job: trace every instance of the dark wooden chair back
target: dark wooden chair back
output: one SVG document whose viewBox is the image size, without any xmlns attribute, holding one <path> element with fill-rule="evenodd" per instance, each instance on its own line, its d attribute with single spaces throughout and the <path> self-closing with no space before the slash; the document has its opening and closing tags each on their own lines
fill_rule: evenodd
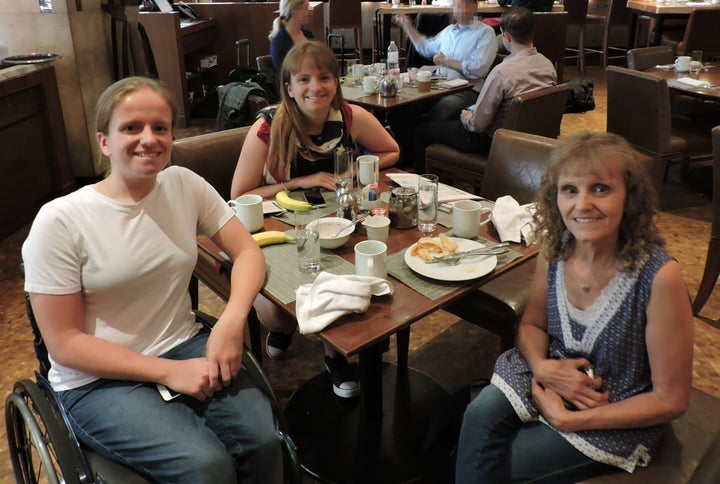
<svg viewBox="0 0 720 484">
<path fill-rule="evenodd" d="M 552 62 L 556 69 L 558 83 L 562 82 L 564 73 L 566 34 L 568 22 L 568 12 L 534 12 L 534 19 L 535 25 L 533 42 L 538 52 L 542 54 Z"/>
</svg>

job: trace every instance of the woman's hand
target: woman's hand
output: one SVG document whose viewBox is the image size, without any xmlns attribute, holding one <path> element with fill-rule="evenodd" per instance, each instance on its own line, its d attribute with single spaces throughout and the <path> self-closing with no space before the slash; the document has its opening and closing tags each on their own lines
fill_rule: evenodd
<svg viewBox="0 0 720 484">
<path fill-rule="evenodd" d="M 540 413 L 547 421 L 551 426 L 560 431 L 565 432 L 573 431 L 570 424 L 572 420 L 573 412 L 567 409 L 562 397 L 555 391 L 545 388 L 534 378 L 532 380 L 532 402 Z"/>
<path fill-rule="evenodd" d="M 166 360 L 171 364 L 166 378 L 160 382 L 179 393 L 192 396 L 201 401 L 211 397 L 217 389 L 213 388 L 208 377 L 208 364 L 206 359 L 202 358 L 194 358 L 185 360 Z"/>
<path fill-rule="evenodd" d="M 583 369 L 592 368 L 591 363 L 585 358 L 561 360 L 548 359 L 538 366 L 535 377 L 544 388 L 551 390 L 576 407 L 581 410 L 607 404 L 609 400 L 609 392 L 600 392 L 596 390 L 602 387 L 602 377 L 590 378 Z"/>
<path fill-rule="evenodd" d="M 207 344 L 207 373 L 210 384 L 215 391 L 229 385 L 232 379 L 241 368 L 244 346 L 244 324 L 234 324 L 220 318 L 211 331 Z"/>
<path fill-rule="evenodd" d="M 298 189 L 302 189 L 323 188 L 334 191 L 335 189 L 335 177 L 333 173 L 323 172 L 318 172 L 311 175 L 295 178 L 293 178 L 291 186 L 293 190 Z"/>
</svg>

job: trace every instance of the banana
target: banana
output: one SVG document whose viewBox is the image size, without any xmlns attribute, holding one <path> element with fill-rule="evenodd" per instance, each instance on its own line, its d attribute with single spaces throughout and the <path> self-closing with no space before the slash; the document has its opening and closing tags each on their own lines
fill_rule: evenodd
<svg viewBox="0 0 720 484">
<path fill-rule="evenodd" d="M 281 191 L 276 194 L 275 202 L 281 207 L 288 210 L 297 212 L 308 211 L 312 209 L 312 205 L 305 201 L 302 201 L 291 198 L 288 191 Z"/>
<path fill-rule="evenodd" d="M 291 236 L 281 231 L 266 231 L 253 234 L 252 235 L 253 238 L 260 247 L 294 241 L 294 237 Z"/>
</svg>

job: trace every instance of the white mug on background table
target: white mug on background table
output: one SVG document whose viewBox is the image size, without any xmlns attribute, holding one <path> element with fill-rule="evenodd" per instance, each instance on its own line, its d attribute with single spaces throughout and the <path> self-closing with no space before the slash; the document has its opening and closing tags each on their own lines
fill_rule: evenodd
<svg viewBox="0 0 720 484">
<path fill-rule="evenodd" d="M 239 197 L 234 200 L 229 200 L 228 205 L 234 209 L 238 218 L 249 232 L 256 232 L 263 228 L 264 223 L 262 203 L 262 196 L 254 194 L 247 194 Z"/>
<path fill-rule="evenodd" d="M 363 77 L 362 82 L 363 90 L 365 94 L 372 94 L 376 92 L 379 86 L 379 77 L 372 75 Z"/>
<path fill-rule="evenodd" d="M 676 71 L 681 72 L 685 72 L 689 71 L 690 67 L 690 63 L 692 59 L 690 56 L 678 56 L 675 61 L 675 67 Z"/>
<path fill-rule="evenodd" d="M 365 240 L 354 245 L 355 259 L 355 271 L 356 275 L 369 276 L 373 276 L 385 279 L 387 278 L 387 245 L 383 242 L 375 240 Z"/>
<path fill-rule="evenodd" d="M 481 226 L 490 221 L 490 216 L 481 222 L 482 213 L 492 213 L 492 208 L 483 208 L 479 202 L 472 200 L 462 200 L 454 203 L 453 208 L 453 222 L 452 232 L 455 236 L 464 238 L 473 239 L 479 235 L 479 230 Z"/>
<path fill-rule="evenodd" d="M 417 74 L 417 84 L 419 92 L 430 92 L 431 88 L 431 81 L 432 73 L 427 71 L 418 71 Z"/>
<path fill-rule="evenodd" d="M 390 219 L 386 216 L 374 215 L 365 219 L 362 224 L 366 229 L 368 240 L 375 240 L 383 242 L 387 241 L 389 234 Z"/>
</svg>

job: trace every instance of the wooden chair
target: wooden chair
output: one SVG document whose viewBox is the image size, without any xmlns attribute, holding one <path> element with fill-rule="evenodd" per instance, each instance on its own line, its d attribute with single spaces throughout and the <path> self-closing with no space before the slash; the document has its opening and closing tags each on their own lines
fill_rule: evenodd
<svg viewBox="0 0 720 484">
<path fill-rule="evenodd" d="M 586 30 L 594 24 L 602 27 L 602 37 L 600 49 L 590 49 L 585 46 L 585 52 L 596 53 L 600 54 L 603 68 L 607 67 L 610 59 L 616 59 L 620 58 L 625 59 L 626 51 L 630 46 L 611 46 L 611 34 L 613 30 L 624 27 L 629 29 L 632 18 L 631 11 L 627 8 L 625 0 L 591 0 L 588 6 L 588 13 L 585 24 Z"/>
<path fill-rule="evenodd" d="M 521 94 L 515 97 L 507 108 L 502 128 L 553 138 L 557 138 L 560 133 L 560 126 L 568 94 L 568 88 L 566 84 L 561 84 Z M 448 146 L 440 144 L 432 144 L 426 148 L 426 172 L 437 174 L 442 182 L 475 194 L 480 194 L 482 181 L 488 161 L 488 155 L 460 152 Z"/>
<path fill-rule="evenodd" d="M 713 159 L 713 214 L 711 228 L 711 235 L 703 275 L 696 295 L 692 305 L 693 313 L 697 315 L 702 309 L 715 286 L 717 280 L 720 273 L 720 125 L 712 129 Z"/>
<path fill-rule="evenodd" d="M 539 187 L 551 152 L 558 143 L 556 139 L 505 129 L 498 129 L 494 137 L 479 195 L 490 200 L 496 200 L 499 196 L 512 195 L 521 205 L 532 202 Z M 500 336 L 502 352 L 514 345 L 516 329 L 526 305 L 530 284 L 537 260 L 533 259 L 496 278 L 471 295 L 451 304 L 446 310 L 460 317 Z"/>
<path fill-rule="evenodd" d="M 274 70 L 274 66 L 272 62 L 272 58 L 270 54 L 258 56 L 256 58 L 257 69 L 261 71 L 266 70 Z"/>
<path fill-rule="evenodd" d="M 327 37 L 334 29 L 352 29 L 354 38 L 355 48 L 360 63 L 363 64 L 362 14 L 360 0 L 328 0 L 326 15 L 325 34 L 329 44 L 331 40 Z M 341 41 L 344 43 L 344 37 Z"/>
<path fill-rule="evenodd" d="M 671 111 L 669 90 L 665 79 L 650 74 L 616 66 L 610 66 L 606 69 L 607 89 L 607 131 L 621 135 L 637 149 L 656 160 L 654 179 L 657 190 L 661 187 L 669 163 L 686 163 L 696 160 L 711 158 L 710 130 L 701 123 L 672 118 Z"/>
<path fill-rule="evenodd" d="M 568 12 L 534 12 L 534 21 L 535 25 L 533 42 L 538 52 L 542 54 L 550 60 L 555 67 L 557 74 L 557 83 L 563 82 L 564 67 L 565 61 L 565 50 L 566 34 L 569 16 Z"/>
<path fill-rule="evenodd" d="M 720 33 L 717 32 L 720 27 L 720 8 L 713 8 L 711 9 L 696 9 L 692 11 L 689 18 L 683 39 L 679 44 L 677 48 L 677 55 L 689 55 L 695 50 L 703 50 L 703 58 L 713 58 L 720 57 Z"/>
<path fill-rule="evenodd" d="M 581 74 L 585 74 L 585 25 L 587 14 L 588 0 L 564 0 L 563 4 L 568 15 L 565 52 L 564 60 L 577 59 L 577 67 Z M 577 48 L 566 46 L 575 38 L 577 38 Z"/>
</svg>

